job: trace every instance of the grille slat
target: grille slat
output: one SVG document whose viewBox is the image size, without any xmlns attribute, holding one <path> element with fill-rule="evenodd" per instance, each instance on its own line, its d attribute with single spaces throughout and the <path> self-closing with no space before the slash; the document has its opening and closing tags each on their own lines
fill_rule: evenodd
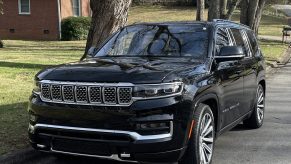
<svg viewBox="0 0 291 164">
<path fill-rule="evenodd" d="M 87 95 L 87 87 L 85 86 L 76 86 L 75 91 L 76 97 L 76 101 L 79 102 L 88 102 Z"/>
<path fill-rule="evenodd" d="M 43 101 L 50 102 L 73 104 L 79 103 L 83 104 L 112 105 L 130 105 L 132 102 L 132 87 L 118 86 L 113 85 L 115 84 L 110 85 L 106 84 L 105 86 L 98 84 L 87 85 L 76 84 L 76 85 L 69 83 L 59 83 L 41 83 L 41 97 Z"/>
<path fill-rule="evenodd" d="M 90 103 L 102 103 L 101 87 L 90 86 L 89 89 L 89 99 Z"/>
<path fill-rule="evenodd" d="M 52 99 L 58 101 L 62 101 L 62 99 L 61 86 L 59 85 L 51 85 L 51 91 Z"/>
<path fill-rule="evenodd" d="M 117 97 L 116 94 L 116 87 L 104 87 L 103 91 L 104 103 L 109 103 L 109 104 L 118 102 L 116 100 Z"/>
<path fill-rule="evenodd" d="M 128 87 L 120 87 L 118 90 L 119 103 L 122 104 L 127 104 L 131 102 L 132 98 L 132 88 Z"/>
<path fill-rule="evenodd" d="M 70 85 L 63 85 L 63 97 L 64 101 L 69 102 L 74 102 L 74 86 Z"/>
<path fill-rule="evenodd" d="M 42 97 L 46 99 L 51 99 L 50 85 L 48 84 L 43 84 L 42 83 L 41 88 Z"/>
</svg>

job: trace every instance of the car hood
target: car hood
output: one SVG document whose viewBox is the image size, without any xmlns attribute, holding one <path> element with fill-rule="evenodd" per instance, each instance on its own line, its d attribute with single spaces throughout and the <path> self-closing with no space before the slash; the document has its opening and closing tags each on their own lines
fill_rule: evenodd
<svg viewBox="0 0 291 164">
<path fill-rule="evenodd" d="M 165 58 L 159 57 L 125 57 L 123 58 L 118 57 L 114 58 L 98 58 L 90 59 L 78 62 L 65 64 L 53 67 L 43 70 L 36 75 L 37 80 L 69 81 L 74 82 L 92 82 L 109 83 L 126 82 L 138 84 L 139 83 L 157 83 L 175 81 L 181 81 L 183 77 L 189 74 L 198 74 L 202 73 L 206 71 L 205 66 L 201 60 L 197 60 L 190 58 L 175 58 L 169 57 Z"/>
</svg>

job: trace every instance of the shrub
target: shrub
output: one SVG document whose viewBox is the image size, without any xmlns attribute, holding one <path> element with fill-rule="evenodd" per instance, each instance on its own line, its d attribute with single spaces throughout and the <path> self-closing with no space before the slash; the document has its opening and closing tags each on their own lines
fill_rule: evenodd
<svg viewBox="0 0 291 164">
<path fill-rule="evenodd" d="M 83 40 L 87 38 L 88 32 L 90 28 L 91 20 L 91 18 L 89 17 L 69 17 L 63 20 L 62 21 L 62 40 L 70 41 L 73 40 Z"/>
</svg>

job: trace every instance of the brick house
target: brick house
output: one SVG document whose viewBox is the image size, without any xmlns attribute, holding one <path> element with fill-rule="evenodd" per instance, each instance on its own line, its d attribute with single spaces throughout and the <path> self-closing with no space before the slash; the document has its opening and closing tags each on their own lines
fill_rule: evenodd
<svg viewBox="0 0 291 164">
<path fill-rule="evenodd" d="M 67 17 L 72 16 L 90 16 L 91 14 L 90 6 L 89 4 L 90 0 L 3 0 L 3 8 L 4 14 L 0 16 L 0 39 L 12 39 L 35 40 L 60 40 L 61 20 Z"/>
</svg>

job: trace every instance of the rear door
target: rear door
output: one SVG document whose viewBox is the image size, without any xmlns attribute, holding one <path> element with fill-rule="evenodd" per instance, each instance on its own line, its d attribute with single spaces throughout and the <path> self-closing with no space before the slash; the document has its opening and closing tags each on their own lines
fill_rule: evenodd
<svg viewBox="0 0 291 164">
<path fill-rule="evenodd" d="M 248 98 L 247 99 L 246 102 L 246 106 L 245 113 L 252 109 L 255 102 L 256 97 L 257 83 L 257 75 L 258 63 L 258 59 L 255 57 L 257 53 L 260 53 L 258 47 L 255 35 L 254 34 L 251 30 L 242 30 L 242 32 L 245 44 L 246 45 L 249 52 L 249 57 L 244 59 L 243 62 L 245 68 L 244 77 L 244 97 Z"/>
</svg>

